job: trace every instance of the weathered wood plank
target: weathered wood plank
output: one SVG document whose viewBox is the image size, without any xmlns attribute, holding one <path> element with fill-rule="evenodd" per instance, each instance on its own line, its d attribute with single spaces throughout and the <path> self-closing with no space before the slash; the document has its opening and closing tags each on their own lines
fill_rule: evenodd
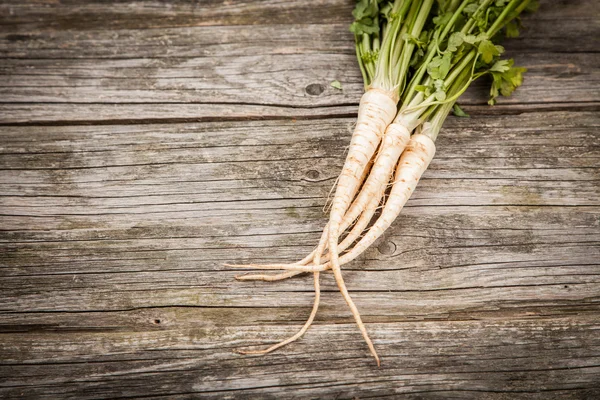
<svg viewBox="0 0 600 400">
<path fill-rule="evenodd" d="M 83 125 L 103 124 L 107 125 L 167 123 L 225 121 L 229 120 L 240 121 L 257 120 L 308 119 L 315 120 L 356 115 L 357 104 L 339 106 L 312 108 L 257 105 L 213 104 L 180 104 L 176 103 L 134 104 L 98 104 L 56 103 L 7 103 L 0 104 L 1 118 L 0 126 L 9 125 L 48 126 Z M 563 103 L 559 109 L 571 108 L 577 110 L 600 110 L 600 103 L 577 103 L 572 107 Z M 557 104 L 547 106 L 556 110 Z M 493 107 L 494 110 L 501 111 L 501 107 Z M 536 105 L 536 109 L 546 107 Z M 517 112 L 522 111 L 520 106 Z"/>
<path fill-rule="evenodd" d="M 1 280 L 6 296 L 0 308 L 12 312 L 40 310 L 118 310 L 129 308 L 179 306 L 297 307 L 297 301 L 311 303 L 310 282 L 303 280 L 271 285 L 231 282 L 235 271 L 221 266 L 222 261 L 294 260 L 304 255 L 316 242 L 325 220 L 321 208 L 341 165 L 351 119 L 321 121 L 251 122 L 161 125 L 42 127 L 4 127 L 2 135 L 4 146 L 0 154 L 2 223 L 0 235 L 4 276 Z M 449 120 L 439 140 L 439 152 L 402 216 L 382 241 L 357 262 L 347 266 L 349 287 L 362 290 L 356 294 L 367 318 L 419 318 L 492 312 L 525 315 L 535 309 L 567 311 L 573 302 L 584 308 L 594 306 L 598 289 L 600 236 L 598 229 L 598 119 L 595 113 L 551 112 L 510 116 L 510 126 L 502 115 Z M 348 318 L 341 299 L 336 300 L 337 307 L 323 312 L 324 318 Z M 325 290 L 336 291 L 330 278 L 324 282 Z M 282 297 L 282 292 L 298 292 L 296 297 Z"/>
<path fill-rule="evenodd" d="M 1 123 L 34 122 L 143 120 L 148 118 L 201 119 L 222 117 L 241 118 L 315 117 L 353 113 L 363 89 L 353 50 L 353 40 L 347 28 L 351 3 L 323 2 L 313 12 L 294 14 L 302 4 L 290 4 L 290 15 L 296 15 L 303 24 L 252 26 L 189 26 L 155 29 L 133 26 L 127 31 L 94 30 L 94 22 L 82 23 L 88 17 L 122 19 L 125 11 L 92 3 L 78 8 L 70 4 L 58 5 L 69 10 L 63 20 L 54 21 L 56 8 L 35 8 L 11 4 L 5 5 L 22 27 L 30 20 L 47 30 L 24 35 L 14 34 L 14 23 L 6 23 L 0 51 L 5 58 L 0 69 Z M 600 101 L 598 86 L 598 56 L 593 45 L 599 32 L 597 11 L 585 1 L 563 4 L 564 12 L 560 15 L 550 3 L 529 20 L 535 26 L 524 34 L 525 47 L 519 40 L 507 42 L 508 54 L 530 70 L 524 86 L 511 98 L 502 102 L 521 108 L 545 103 L 578 104 L 582 107 Z M 311 15 L 319 22 L 331 7 L 348 9 L 342 24 L 314 24 Z M 462 97 L 465 105 L 485 104 L 485 86 L 482 82 Z M 259 13 L 270 15 L 284 6 L 278 2 L 267 2 L 259 7 L 248 5 Z M 555 35 L 557 20 L 575 25 Z M 152 5 L 153 12 L 177 15 L 177 11 Z M 336 79 L 343 82 L 344 91 L 331 88 L 329 83 Z M 57 30 L 56 24 L 76 25 L 74 29 Z M 198 11 L 185 4 L 178 7 L 195 15 Z M 161 104 L 145 110 L 134 103 Z M 587 42 L 593 47 L 580 48 Z M 49 108 L 39 103 L 53 103 Z M 554 53 L 547 52 L 549 43 Z"/>
<path fill-rule="evenodd" d="M 386 235 L 356 261 L 344 267 L 345 278 L 383 358 L 383 368 L 376 369 L 330 274 L 324 275 L 322 303 L 315 325 L 302 340 L 266 358 L 235 355 L 235 348 L 270 344 L 294 332 L 305 320 L 314 296 L 309 276 L 274 284 L 233 281 L 239 270 L 222 266 L 223 261 L 293 261 L 312 249 L 326 220 L 321 208 L 341 166 L 362 87 L 348 30 L 352 1 L 326 0 L 317 2 L 279 1 L 134 2 L 8 1 L 0 3 L 0 338 L 0 397 L 7 398 L 357 398 L 591 399 L 600 397 L 600 206 L 598 53 L 599 9 L 593 0 L 543 2 L 541 11 L 527 20 L 523 37 L 507 42 L 508 53 L 530 69 L 523 88 L 496 108 L 485 107 L 485 83 L 479 83 L 462 99 L 471 119 L 449 119 L 438 141 L 438 154 L 406 209 Z M 333 78 L 343 81 L 342 92 L 328 86 Z"/>
<path fill-rule="evenodd" d="M 159 1 L 134 1 L 125 3 L 117 1 L 104 2 L 95 0 L 82 3 L 75 0 L 64 0 L 48 3 L 42 1 L 22 3 L 16 0 L 2 2 L 0 24 L 10 26 L 18 30 L 45 29 L 53 32 L 87 30 L 144 29 L 166 29 L 171 27 L 253 25 L 306 23 L 331 24 L 347 21 L 352 9 L 352 3 L 344 0 L 323 0 L 309 4 L 300 0 L 276 1 L 278 0 L 255 1 L 235 0 L 231 1 L 207 0 L 201 2 L 186 0 L 170 4 Z M 584 4 L 569 7 L 567 12 L 579 16 L 595 10 Z"/>
<path fill-rule="evenodd" d="M 75 1 L 60 1 L 47 4 L 10 0 L 0 3 L 0 54 L 13 58 L 38 56 L 48 58 L 109 57 L 144 57 L 151 53 L 156 57 L 207 56 L 207 46 L 220 45 L 219 52 L 228 48 L 247 49 L 267 38 L 270 46 L 260 45 L 261 50 L 278 49 L 290 37 L 295 37 L 294 46 L 286 46 L 288 51 L 306 51 L 316 47 L 334 52 L 342 51 L 352 54 L 353 46 L 347 28 L 351 21 L 352 1 L 336 0 L 313 2 L 308 5 L 302 1 L 204 1 L 200 4 L 191 0 L 173 4 L 151 1 L 125 3 L 90 1 L 84 3 Z M 592 0 L 542 0 L 540 9 L 533 17 L 525 16 L 526 42 L 519 38 L 511 40 L 521 51 L 561 51 L 572 52 L 597 51 L 595 41 L 599 28 L 598 21 L 599 11 Z M 114 49 L 114 39 L 119 39 L 119 52 Z M 311 25 L 309 31 L 301 25 Z"/>
<path fill-rule="evenodd" d="M 356 340 L 357 330 L 351 325 L 317 325 L 306 338 L 294 345 L 296 362 L 290 363 L 291 352 L 278 352 L 266 358 L 245 357 L 231 353 L 234 348 L 257 343 L 257 338 L 265 344 L 294 330 L 264 323 L 260 328 L 247 329 L 242 335 L 238 328 L 198 327 L 199 315 L 193 310 L 170 313 L 172 317 L 157 324 L 151 313 L 122 315 L 118 324 L 136 325 L 139 331 L 113 331 L 109 326 L 97 324 L 93 315 L 80 315 L 78 324 L 84 325 L 76 335 L 58 332 L 6 334 L 12 345 L 0 344 L 6 355 L 0 368 L 5 379 L 4 387 L 0 389 L 5 396 L 34 396 L 38 398 L 57 398 L 66 394 L 80 398 L 99 398 L 143 395 L 184 396 L 200 395 L 204 398 L 237 398 L 241 396 L 276 398 L 318 397 L 323 398 L 381 397 L 408 394 L 430 398 L 537 398 L 590 399 L 600 393 L 597 381 L 600 343 L 596 332 L 600 327 L 594 318 L 579 316 L 545 321 L 545 329 L 541 329 L 537 321 L 527 320 L 499 321 L 415 322 L 371 325 L 376 344 L 388 356 L 383 358 L 384 369 L 377 369 L 366 357 L 362 348 L 346 348 L 347 344 Z M 21 364 L 24 355 L 30 360 L 28 365 Z M 34 387 L 28 385 L 33 379 L 39 383 Z M 325 342 L 329 351 L 322 351 Z"/>
<path fill-rule="evenodd" d="M 302 119 L 321 120 L 330 118 L 351 117 L 355 118 L 358 103 L 338 106 L 312 108 L 298 107 L 286 107 L 259 105 L 244 105 L 240 107 L 234 104 L 229 105 L 217 104 L 180 104 L 176 103 L 146 104 L 99 104 L 69 103 L 67 108 L 65 103 L 28 103 L 14 104 L 0 104 L 2 121 L 0 125 L 43 126 L 86 125 L 98 124 L 109 125 L 138 124 L 157 124 L 191 122 L 238 121 L 261 120 L 298 120 Z M 462 105 L 467 112 L 473 115 L 512 115 L 525 112 L 554 111 L 600 111 L 600 102 L 558 103 L 497 104 L 493 107 L 486 105 Z M 476 95 L 482 99 L 485 93 L 481 92 Z"/>
<path fill-rule="evenodd" d="M 211 57 L 184 59 L 171 58 L 166 62 L 150 59 L 105 60 L 100 63 L 96 60 L 28 60 L 11 59 L 3 61 L 0 78 L 0 96 L 3 102 L 14 103 L 32 102 L 57 103 L 196 103 L 200 107 L 204 104 L 251 104 L 272 106 L 312 108 L 322 106 L 341 106 L 357 102 L 364 88 L 354 55 L 304 54 L 263 55 L 257 54 L 225 58 Z M 567 54 L 567 53 L 517 55 L 517 62 L 529 70 L 525 83 L 514 95 L 501 101 L 508 104 L 600 101 L 598 86 L 600 80 L 599 55 L 586 53 Z M 487 84 L 480 83 L 462 97 L 461 104 L 486 104 Z M 343 81 L 344 91 L 329 86 L 334 79 Z M 312 92 L 307 88 L 311 85 L 319 85 L 318 92 Z"/>
</svg>

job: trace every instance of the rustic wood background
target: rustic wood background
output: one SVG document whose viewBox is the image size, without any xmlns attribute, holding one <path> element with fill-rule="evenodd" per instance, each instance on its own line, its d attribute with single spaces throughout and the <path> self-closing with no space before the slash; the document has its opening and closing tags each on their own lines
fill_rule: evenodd
<svg viewBox="0 0 600 400">
<path fill-rule="evenodd" d="M 263 358 L 234 354 L 235 348 L 271 344 L 295 332 L 307 317 L 314 297 L 310 276 L 277 283 L 234 282 L 235 271 L 222 262 L 294 261 L 313 248 L 327 219 L 321 207 L 341 167 L 362 88 L 349 28 L 353 0 L 289 1 L 43 1 L 4 0 L 0 6 L 0 398 L 254 398 L 567 399 L 600 399 L 600 47 L 600 13 L 597 0 L 543 1 L 541 11 L 526 19 L 522 37 L 506 43 L 508 53 L 529 70 L 523 88 L 494 108 L 486 107 L 486 82 L 479 83 L 461 100 L 471 119 L 450 118 L 439 138 L 437 155 L 401 217 L 376 246 L 345 268 L 345 277 L 383 360 L 377 369 L 330 275 L 323 277 L 324 295 L 315 326 L 298 342 Z M 342 82 L 343 92 L 328 86 L 333 79 Z"/>
</svg>

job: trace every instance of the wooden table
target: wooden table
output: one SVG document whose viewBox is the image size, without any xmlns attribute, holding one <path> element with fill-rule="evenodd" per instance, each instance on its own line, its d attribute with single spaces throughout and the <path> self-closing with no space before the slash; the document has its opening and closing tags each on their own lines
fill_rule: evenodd
<svg viewBox="0 0 600 400">
<path fill-rule="evenodd" d="M 266 357 L 241 356 L 234 349 L 271 344 L 295 332 L 308 316 L 314 295 L 309 276 L 278 283 L 234 282 L 235 269 L 223 267 L 224 262 L 294 261 L 312 249 L 327 219 L 321 208 L 342 165 L 362 88 L 349 26 L 352 0 L 131 2 L 6 0 L 0 6 L 0 398 L 246 398 L 573 399 L 600 399 L 600 117 L 599 7 L 595 0 L 544 1 L 540 12 L 526 19 L 522 37 L 506 42 L 507 53 L 529 69 L 523 87 L 493 108 L 486 106 L 487 81 L 477 84 L 460 100 L 470 119 L 449 118 L 438 140 L 438 153 L 407 207 L 384 237 L 358 260 L 344 267 L 346 280 L 383 360 L 377 369 L 330 275 L 324 276 L 322 305 L 315 324 L 301 340 Z M 342 83 L 343 91 L 329 86 L 334 79 Z"/>
</svg>

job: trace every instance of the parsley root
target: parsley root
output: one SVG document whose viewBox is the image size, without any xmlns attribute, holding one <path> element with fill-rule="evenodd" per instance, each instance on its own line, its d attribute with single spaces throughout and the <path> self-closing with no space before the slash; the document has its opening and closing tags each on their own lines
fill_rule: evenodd
<svg viewBox="0 0 600 400">
<path fill-rule="evenodd" d="M 331 269 L 339 290 L 348 305 L 373 357 L 380 364 L 378 355 L 344 281 L 341 266 L 355 259 L 374 243 L 392 224 L 406 204 L 435 154 L 435 142 L 444 122 L 452 110 L 457 116 L 466 115 L 455 102 L 474 80 L 485 75 L 492 76 L 489 104 L 494 105 L 499 95 L 508 96 L 522 83 L 524 68 L 515 67 L 513 60 L 500 59 L 505 49 L 496 43 L 503 34 L 513 37 L 518 33 L 519 16 L 526 11 L 534 11 L 537 3 L 533 0 L 358 0 L 353 13 L 354 21 L 349 29 L 355 34 L 356 55 L 365 86 L 365 92 L 360 101 L 357 120 L 347 156 L 336 185 L 328 222 L 324 228 L 316 248 L 302 260 L 292 263 L 229 265 L 234 267 L 268 270 L 284 270 L 275 274 L 252 274 L 235 276 L 239 280 L 279 281 L 304 273 L 314 273 L 315 298 L 311 313 L 307 321 L 295 335 L 264 350 L 239 352 L 246 354 L 265 354 L 300 338 L 314 321 L 320 299 L 320 272 Z"/>
</svg>

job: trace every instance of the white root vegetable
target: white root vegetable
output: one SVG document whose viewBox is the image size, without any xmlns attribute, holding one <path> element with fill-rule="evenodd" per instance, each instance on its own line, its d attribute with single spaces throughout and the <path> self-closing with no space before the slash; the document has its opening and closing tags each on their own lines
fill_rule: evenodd
<svg viewBox="0 0 600 400">
<path fill-rule="evenodd" d="M 304 273 L 304 271 L 287 271 L 282 273 L 274 274 L 252 274 L 236 275 L 234 279 L 242 281 L 259 280 L 269 282 L 284 280 Z M 305 265 L 304 263 L 300 265 Z"/>
<path fill-rule="evenodd" d="M 494 42 L 498 32 L 523 11 L 530 8 L 534 0 L 479 1 L 467 0 L 438 1 L 434 8 L 434 0 L 359 0 L 353 13 L 355 20 L 350 29 L 355 35 L 357 57 L 367 90 L 361 99 L 358 119 L 342 172 L 335 186 L 336 191 L 331 204 L 330 217 L 316 249 L 301 261 L 292 264 L 240 265 L 235 267 L 285 270 L 276 274 L 256 274 L 237 276 L 239 280 L 258 279 L 268 281 L 282 280 L 306 272 L 314 272 L 316 294 L 313 309 L 308 320 L 299 332 L 282 342 L 263 350 L 241 352 L 245 354 L 265 354 L 301 337 L 313 322 L 320 300 L 319 273 L 331 268 L 339 289 L 350 308 L 360 330 L 378 364 L 378 356 L 342 277 L 341 266 L 355 259 L 377 240 L 393 222 L 407 202 L 435 153 L 435 139 L 452 108 L 461 111 L 455 102 L 474 80 L 489 73 L 493 79 L 489 104 L 494 104 L 498 95 L 509 95 L 521 84 L 524 68 L 514 67 L 514 61 L 497 59 L 504 49 Z M 381 204 L 390 180 L 392 188 L 380 214 L 369 229 L 365 230 Z M 399 96 L 403 99 L 398 114 L 391 126 Z M 414 129 L 422 129 L 412 137 L 404 150 L 409 134 Z"/>
<path fill-rule="evenodd" d="M 398 163 L 391 191 L 381 215 L 363 238 L 356 244 L 352 250 L 338 259 L 339 265 L 352 261 L 366 250 L 389 227 L 399 214 L 410 197 L 422 175 L 427 168 L 435 153 L 435 144 L 427 135 L 418 133 L 412 136 Z M 319 265 L 318 261 L 320 256 L 316 253 L 314 266 L 296 266 L 272 265 L 278 269 L 297 269 L 294 271 L 315 272 L 315 279 L 318 280 L 317 273 L 331 267 L 338 283 L 338 287 L 346 300 L 355 318 L 357 324 L 372 354 L 380 366 L 380 360 L 365 328 L 356 306 L 352 301 L 344 283 L 339 267 L 337 271 L 331 261 Z M 271 351 L 300 337 L 308 328 L 315 317 L 311 316 L 301 331 L 291 338 L 264 351 Z M 317 297 L 313 308 L 314 312 L 318 306 Z M 332 258 L 337 257 L 336 253 L 331 253 Z"/>
<path fill-rule="evenodd" d="M 384 193 L 399 157 L 404 150 L 410 139 L 410 132 L 408 128 L 400 123 L 393 123 L 387 126 L 387 127 L 373 166 L 369 175 L 359 193 L 356 197 L 349 209 L 343 217 L 340 228 L 341 232 L 345 231 L 365 210 L 370 203 L 374 201 L 378 204 Z M 320 254 L 325 248 L 326 240 L 323 238 L 330 235 L 329 224 L 328 223 L 315 254 Z M 370 221 L 370 216 L 366 222 Z"/>
<path fill-rule="evenodd" d="M 399 214 L 414 190 L 420 178 L 428 166 L 435 154 L 435 144 L 425 133 L 414 134 L 399 160 L 391 191 L 381 214 L 375 223 L 357 244 L 347 253 L 338 258 L 340 265 L 350 262 L 364 252 L 391 224 Z M 281 264 L 259 265 L 252 265 L 240 266 L 248 268 L 279 269 L 307 272 L 316 272 L 323 271 L 331 267 L 331 261 L 318 265 L 304 265 L 306 266 Z"/>
<path fill-rule="evenodd" d="M 396 122 L 387 126 L 381 145 L 370 174 L 350 208 L 343 218 L 340 230 L 345 231 L 355 220 L 359 218 L 351 231 L 338 247 L 338 251 L 342 252 L 352 244 L 362 233 L 374 214 L 388 184 L 401 153 L 403 152 L 410 139 L 409 129 L 403 124 Z M 329 223 L 324 230 L 317 248 L 301 261 L 289 265 L 306 265 L 313 260 L 314 265 L 319 265 L 321 255 L 326 247 L 329 230 Z M 286 279 L 302 273 L 304 271 L 295 271 L 275 275 L 257 274 L 235 276 L 239 280 L 256 280 L 273 281 Z"/>
<path fill-rule="evenodd" d="M 399 162 L 391 191 L 381 215 L 365 236 L 355 245 L 351 251 L 344 255 L 344 263 L 351 261 L 363 252 L 393 223 L 412 194 L 418 182 L 430 163 L 434 156 L 436 147 L 433 141 L 426 134 L 414 134 Z"/>
<path fill-rule="evenodd" d="M 352 138 L 347 158 L 338 182 L 332 206 L 329 226 L 333 226 L 337 230 L 343 219 L 344 215 L 364 178 L 365 170 L 379 145 L 383 134 L 386 128 L 396 116 L 398 96 L 397 92 L 390 92 L 375 88 L 370 88 L 361 98 L 356 126 Z M 333 270 L 338 287 L 351 310 L 371 352 L 380 366 L 379 359 L 358 312 L 347 290 L 339 268 Z M 313 312 L 301 330 L 295 335 L 267 349 L 259 351 L 247 351 L 243 354 L 263 354 L 274 350 L 299 338 L 310 326 L 318 308 L 318 300 L 316 296 Z M 316 264 L 320 264 L 320 252 L 315 252 Z M 319 274 L 315 273 L 315 290 L 319 284 Z"/>
<path fill-rule="evenodd" d="M 397 111 L 396 105 L 398 98 L 397 93 L 385 91 L 381 89 L 371 88 L 361 98 L 356 126 L 352 138 L 346 160 L 339 178 L 331 208 L 330 215 L 329 231 L 338 230 L 344 216 L 359 187 L 363 173 L 369 161 L 373 156 L 381 140 L 386 128 L 393 120 Z"/>
<path fill-rule="evenodd" d="M 387 182 L 382 184 L 383 177 L 388 176 L 393 168 L 393 162 L 390 167 L 386 161 L 394 156 L 394 152 L 401 152 L 408 140 L 409 132 L 398 125 L 388 132 L 386 128 L 395 117 L 397 96 L 393 93 L 378 89 L 370 89 L 362 96 L 359 108 L 359 114 L 346 161 L 337 185 L 336 191 L 332 206 L 331 214 L 337 220 L 341 212 L 341 229 L 345 230 L 359 215 L 372 197 L 381 198 Z M 289 265 L 305 265 L 312 261 L 318 265 L 325 246 L 330 224 L 328 223 L 324 229 L 321 239 L 317 248 L 302 260 Z M 378 147 L 385 130 L 385 139 L 383 145 L 389 150 L 378 154 L 375 164 L 368 175 L 369 177 L 357 199 L 353 203 L 349 215 L 344 215 L 351 201 L 359 187 L 367 175 L 369 163 Z M 257 280 L 274 281 L 288 278 L 298 274 L 280 274 L 275 277 L 263 275 L 245 275 L 235 276 L 239 280 Z M 226 266 L 235 266 L 227 263 Z"/>
<path fill-rule="evenodd" d="M 337 185 L 331 209 L 329 227 L 329 243 L 333 265 L 332 269 L 339 289 L 348 305 L 365 340 L 378 365 L 380 365 L 379 358 L 363 324 L 358 311 L 346 288 L 339 266 L 335 265 L 339 229 L 345 214 L 359 187 L 365 170 L 379 145 L 383 134 L 396 115 L 398 96 L 396 91 L 391 92 L 376 88 L 369 88 L 362 97 L 360 102 L 357 121 L 350 145 L 349 152 Z M 316 256 L 317 264 L 321 256 L 317 251 Z M 332 238 L 335 234 L 335 243 L 332 247 Z"/>
</svg>

